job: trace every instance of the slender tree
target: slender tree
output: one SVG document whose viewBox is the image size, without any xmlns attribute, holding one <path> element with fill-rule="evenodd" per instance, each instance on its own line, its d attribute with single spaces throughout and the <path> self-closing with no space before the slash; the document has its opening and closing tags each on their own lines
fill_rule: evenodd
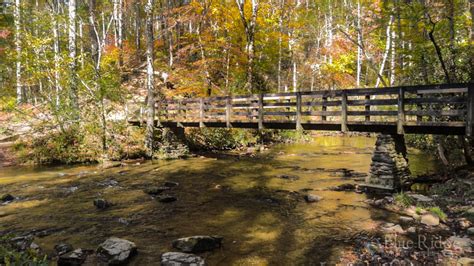
<svg viewBox="0 0 474 266">
<path fill-rule="evenodd" d="M 147 0 L 147 3 L 145 7 L 146 17 L 146 27 L 145 31 L 146 37 L 146 70 L 147 78 L 146 82 L 147 94 L 147 120 L 146 131 L 145 146 L 149 157 L 153 157 L 154 135 L 155 113 L 154 71 L 153 62 L 153 44 L 154 40 L 153 31 L 153 10 L 154 0 Z"/>
</svg>

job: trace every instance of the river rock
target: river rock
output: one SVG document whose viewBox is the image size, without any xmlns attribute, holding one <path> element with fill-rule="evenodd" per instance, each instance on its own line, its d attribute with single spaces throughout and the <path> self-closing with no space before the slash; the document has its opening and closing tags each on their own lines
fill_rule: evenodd
<svg viewBox="0 0 474 266">
<path fill-rule="evenodd" d="M 221 247 L 222 243 L 223 237 L 219 236 L 192 236 L 189 237 L 177 239 L 172 242 L 173 247 L 181 251 L 186 252 L 199 252 L 210 251 L 216 248 Z"/>
<path fill-rule="evenodd" d="M 472 252 L 472 246 L 474 243 L 474 241 L 469 238 L 470 237 L 466 237 L 460 238 L 462 237 L 450 236 L 445 242 L 445 246 L 451 249 L 455 249 L 457 251 L 461 254 L 470 253 Z"/>
<path fill-rule="evenodd" d="M 104 199 L 100 198 L 99 199 L 95 199 L 93 202 L 94 206 L 96 206 L 97 209 L 106 209 L 112 206 L 113 206 L 113 204 Z"/>
<path fill-rule="evenodd" d="M 437 226 L 440 224 L 440 220 L 438 216 L 435 215 L 430 213 L 426 213 L 421 216 L 421 223 L 430 226 Z"/>
<path fill-rule="evenodd" d="M 10 194 L 6 194 L 2 196 L 1 196 L 0 200 L 3 202 L 4 202 L 12 201 L 16 198 L 14 197 Z"/>
<path fill-rule="evenodd" d="M 67 253 L 72 251 L 73 250 L 73 246 L 71 244 L 65 243 L 61 243 L 56 245 L 55 244 L 54 248 L 57 254 L 60 256 Z"/>
<path fill-rule="evenodd" d="M 170 203 L 176 201 L 177 199 L 176 197 L 169 195 L 160 195 L 162 196 L 158 196 L 157 199 L 159 202 L 166 203 Z"/>
<path fill-rule="evenodd" d="M 342 184 L 335 187 L 332 187 L 331 190 L 336 191 L 352 191 L 356 189 L 354 188 L 356 188 L 354 184 L 346 183 L 347 184 Z"/>
<path fill-rule="evenodd" d="M 121 264 L 126 262 L 130 258 L 136 254 L 137 250 L 136 244 L 131 241 L 115 237 L 111 237 L 101 244 L 99 246 L 97 249 L 97 255 L 99 259 L 110 264 Z"/>
<path fill-rule="evenodd" d="M 458 226 L 462 229 L 466 229 L 470 227 L 471 227 L 472 223 L 467 219 L 465 218 L 461 218 L 457 220 L 457 222 Z"/>
<path fill-rule="evenodd" d="M 474 265 L 474 260 L 473 258 L 463 257 L 461 258 L 460 258 L 456 261 L 456 265 L 463 266 L 470 266 Z"/>
<path fill-rule="evenodd" d="M 83 250 L 79 248 L 80 249 L 77 249 L 59 256 L 59 257 L 57 262 L 58 266 L 75 266 L 82 265 L 86 259 L 88 254 Z"/>
<path fill-rule="evenodd" d="M 202 266 L 206 265 L 204 259 L 196 255 L 192 254 L 185 253 L 179 252 L 168 252 L 161 255 L 161 265 L 164 266 L 176 266 L 180 265 L 187 266 L 185 265 L 194 266 Z"/>
<path fill-rule="evenodd" d="M 410 193 L 406 193 L 406 195 L 407 195 L 411 198 L 417 203 L 422 204 L 428 204 L 433 202 L 433 199 L 424 195 L 420 194 Z"/>
<path fill-rule="evenodd" d="M 299 179 L 299 176 L 294 175 L 290 175 L 284 174 L 283 175 L 279 175 L 278 177 L 284 179 L 294 181 Z"/>
<path fill-rule="evenodd" d="M 177 182 L 170 181 L 166 181 L 164 184 L 165 187 L 167 187 L 171 188 L 179 186 L 179 183 Z"/>
<path fill-rule="evenodd" d="M 400 225 L 396 225 L 391 223 L 386 223 L 382 228 L 382 229 L 385 233 L 394 234 L 404 234 L 405 232 L 401 226 Z"/>
<path fill-rule="evenodd" d="M 468 235 L 473 236 L 474 236 L 474 227 L 471 227 L 467 229 L 467 231 Z"/>
<path fill-rule="evenodd" d="M 305 195 L 304 198 L 307 203 L 310 203 L 317 202 L 323 199 L 323 197 L 317 195 L 311 194 L 307 194 L 309 195 Z"/>
<path fill-rule="evenodd" d="M 170 190 L 170 187 L 164 186 L 162 187 L 150 187 L 145 189 L 144 192 L 150 195 L 157 195 L 163 192 L 163 191 Z"/>
<path fill-rule="evenodd" d="M 414 219 L 412 217 L 406 216 L 400 216 L 399 218 L 400 222 L 406 224 L 414 222 Z"/>
</svg>

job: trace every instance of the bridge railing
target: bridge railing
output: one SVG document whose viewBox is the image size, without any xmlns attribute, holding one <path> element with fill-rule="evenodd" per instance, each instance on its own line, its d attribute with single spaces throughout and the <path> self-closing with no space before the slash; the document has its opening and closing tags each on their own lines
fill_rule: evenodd
<svg viewBox="0 0 474 266">
<path fill-rule="evenodd" d="M 164 122 L 192 123 L 203 128 L 208 123 L 221 123 L 227 127 L 231 127 L 236 123 L 256 123 L 259 129 L 263 129 L 267 123 L 294 123 L 295 129 L 300 129 L 309 124 L 329 124 L 340 125 L 340 131 L 347 131 L 349 126 L 354 124 L 363 125 L 397 125 L 397 133 L 403 133 L 405 126 L 437 126 L 466 127 L 466 134 L 471 135 L 474 107 L 473 84 L 445 84 L 441 85 L 407 86 L 371 89 L 359 89 L 293 92 L 289 93 L 268 93 L 244 96 L 223 96 L 204 98 L 165 100 L 157 105 L 157 120 Z"/>
</svg>

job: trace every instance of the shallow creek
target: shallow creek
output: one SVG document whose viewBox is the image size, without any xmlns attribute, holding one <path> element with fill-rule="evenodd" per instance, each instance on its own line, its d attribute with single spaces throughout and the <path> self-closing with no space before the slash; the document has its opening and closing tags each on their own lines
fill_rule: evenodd
<svg viewBox="0 0 474 266">
<path fill-rule="evenodd" d="M 96 166 L 86 166 L 41 168 L 19 167 L 0 169 L 0 194 L 9 193 L 20 198 L 9 204 L 0 206 L 0 231 L 21 234 L 36 231 L 35 241 L 47 252 L 51 252 L 55 244 L 67 242 L 78 248 L 94 249 L 108 237 L 115 236 L 131 240 L 137 244 L 139 253 L 130 264 L 135 265 L 159 264 L 160 253 L 173 250 L 170 242 L 176 238 L 194 235 L 220 235 L 224 237 L 223 247 L 212 252 L 200 254 L 211 265 L 274 265 L 313 264 L 319 262 L 336 263 L 341 253 L 350 245 L 349 237 L 363 230 L 370 231 L 380 222 L 394 220 L 390 213 L 370 208 L 363 202 L 367 197 L 361 193 L 328 191 L 328 187 L 354 182 L 335 169 L 345 168 L 360 173 L 368 173 L 375 137 L 316 137 L 312 143 L 278 145 L 254 158 L 233 156 L 218 158 L 197 157 L 188 159 L 156 162 L 103 170 Z M 175 203 L 160 203 L 142 191 L 152 185 L 159 186 L 165 181 L 179 182 L 179 186 L 168 193 L 179 198 Z M 419 152 L 409 151 L 410 168 L 415 175 L 435 170 L 436 163 L 430 156 Z M 91 202 L 99 196 L 117 204 L 107 210 L 97 210 Z M 306 192 L 324 197 L 320 202 L 307 203 L 302 199 Z M 297 176 L 297 181 L 282 177 L 282 175 Z"/>
</svg>

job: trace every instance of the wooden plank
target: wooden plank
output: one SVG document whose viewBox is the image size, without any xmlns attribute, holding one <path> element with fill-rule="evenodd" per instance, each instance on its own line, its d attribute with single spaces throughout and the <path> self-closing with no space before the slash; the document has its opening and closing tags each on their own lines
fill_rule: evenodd
<svg viewBox="0 0 474 266">
<path fill-rule="evenodd" d="M 365 95 L 365 100 L 348 100 L 348 102 L 347 102 L 349 106 L 358 106 L 377 105 L 396 105 L 398 104 L 398 100 L 396 99 L 370 99 L 370 95 Z"/>
<path fill-rule="evenodd" d="M 467 98 L 462 96 L 456 97 L 437 97 L 439 98 L 431 97 L 427 98 L 429 97 L 424 96 L 424 94 L 418 94 L 418 98 L 406 98 L 405 100 L 405 104 L 457 104 L 463 104 L 467 102 Z"/>
<path fill-rule="evenodd" d="M 380 111 L 376 111 L 372 110 L 370 111 L 347 111 L 347 114 L 350 116 L 397 116 L 398 112 L 396 111 L 384 111 L 386 110 Z"/>
<path fill-rule="evenodd" d="M 297 105 L 297 103 L 295 102 L 279 102 L 277 103 L 264 103 L 264 107 L 293 107 Z"/>
<path fill-rule="evenodd" d="M 435 110 L 409 111 L 405 111 L 405 115 L 425 116 L 463 116 L 466 114 L 466 110 L 464 109 L 460 109 L 462 110 Z"/>
<path fill-rule="evenodd" d="M 470 84 L 468 88 L 468 101 L 467 110 L 466 129 L 466 135 L 468 136 L 472 136 L 474 123 L 474 85 L 472 84 Z"/>
<path fill-rule="evenodd" d="M 341 101 L 339 100 L 335 100 L 337 101 L 327 101 L 309 102 L 302 102 L 302 106 L 339 106 L 341 105 Z"/>
<path fill-rule="evenodd" d="M 258 97 L 258 129 L 261 130 L 263 129 L 264 114 L 263 103 L 263 94 L 259 94 Z"/>
<path fill-rule="evenodd" d="M 305 111 L 301 113 L 303 117 L 304 116 L 320 116 L 324 117 L 331 116 L 339 116 L 341 115 L 341 111 Z M 325 121 L 324 119 L 323 121 Z M 349 114 L 349 111 L 348 112 Z"/>
<path fill-rule="evenodd" d="M 296 130 L 301 131 L 303 130 L 301 123 L 301 116 L 302 108 L 301 101 L 302 101 L 301 97 L 301 93 L 299 92 L 297 92 L 296 97 Z"/>
<path fill-rule="evenodd" d="M 341 112 L 341 131 L 343 132 L 347 132 L 348 128 L 347 130 L 347 91 L 343 91 L 342 97 Z"/>
<path fill-rule="evenodd" d="M 297 112 L 284 111 L 281 111 L 277 112 L 264 112 L 265 115 L 270 116 L 296 116 L 297 114 Z"/>
<path fill-rule="evenodd" d="M 405 109 L 404 102 L 405 94 L 405 90 L 404 88 L 400 88 L 399 90 L 398 105 L 398 109 L 397 128 L 397 134 L 404 134 L 404 130 L 403 126 L 405 121 Z"/>
</svg>

